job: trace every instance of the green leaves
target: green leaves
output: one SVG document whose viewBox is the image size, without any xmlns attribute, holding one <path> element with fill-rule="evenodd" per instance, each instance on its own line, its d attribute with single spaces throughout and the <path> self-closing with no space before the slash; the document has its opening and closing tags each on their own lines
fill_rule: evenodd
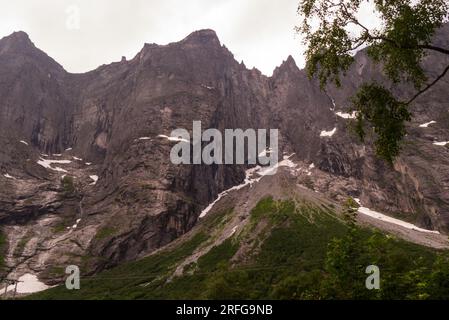
<svg viewBox="0 0 449 320">
<path fill-rule="evenodd" d="M 353 44 L 354 40 L 345 28 L 347 22 L 340 11 L 335 12 L 335 5 L 330 5 L 330 1 L 303 0 L 300 5 L 299 11 L 304 15 L 304 24 L 296 30 L 304 35 L 304 41 L 307 45 L 306 55 L 307 59 L 307 64 L 306 68 L 310 77 L 318 74 L 322 89 L 328 81 L 333 81 L 337 86 L 341 86 L 340 79 L 340 73 L 346 71 L 354 61 L 351 51 L 353 50 Z M 312 28 L 314 18 L 318 18 L 320 22 L 319 28 L 315 29 Z M 354 3 L 360 1 L 350 1 Z"/>
<path fill-rule="evenodd" d="M 382 1 L 376 1 L 376 7 L 382 15 L 384 26 L 383 30 L 374 36 L 368 53 L 375 61 L 383 63 L 384 70 L 390 79 L 397 83 L 401 81 L 405 81 L 413 83 L 416 89 L 420 89 L 427 79 L 420 63 L 426 54 L 425 48 L 431 44 L 432 37 L 436 29 L 441 26 L 446 14 L 448 7 L 447 0 L 441 0 L 433 1 L 423 0 L 414 5 L 407 1 L 394 1 L 390 2 Z"/>
<path fill-rule="evenodd" d="M 297 29 L 304 37 L 304 43 L 307 47 L 306 53 L 307 63 L 306 67 L 310 77 L 318 77 L 322 90 L 329 81 L 334 83 L 337 87 L 341 86 L 341 78 L 353 63 L 355 50 L 368 46 L 367 54 L 376 62 L 381 64 L 387 77 L 395 84 L 402 82 L 412 83 L 419 92 L 411 99 L 406 102 L 398 101 L 388 89 L 375 84 L 364 84 L 353 99 L 353 108 L 359 112 L 356 127 L 357 134 L 364 140 L 366 134 L 365 129 L 366 125 L 372 126 L 375 134 L 375 147 L 378 155 L 391 163 L 399 155 L 401 143 L 406 133 L 405 123 L 411 120 L 411 116 L 406 107 L 441 79 L 445 74 L 446 70 L 423 90 L 419 90 L 426 84 L 427 78 L 421 63 L 428 51 L 432 51 L 449 55 L 449 49 L 432 46 L 431 40 L 435 32 L 448 18 L 449 0 L 374 0 L 370 1 L 354 0 L 302 0 L 297 11 L 302 15 L 303 23 Z M 361 5 L 372 4 L 381 23 L 375 28 L 367 27 L 358 15 Z"/>
<path fill-rule="evenodd" d="M 348 69 L 355 59 L 349 53 L 351 46 L 351 40 L 345 30 L 339 26 L 335 21 L 332 25 L 324 25 L 322 30 L 319 30 L 310 37 L 310 45 L 306 51 L 307 59 L 307 66 L 306 66 L 309 76 L 311 77 L 317 73 L 320 81 L 321 86 L 323 89 L 329 78 L 338 86 L 340 86 L 340 72 Z"/>
<path fill-rule="evenodd" d="M 436 260 L 434 264 L 432 272 L 430 275 L 430 285 L 429 287 L 432 293 L 432 298 L 440 300 L 449 300 L 449 254 L 441 254 Z"/>
<path fill-rule="evenodd" d="M 411 114 L 408 110 L 406 104 L 395 99 L 389 91 L 380 85 L 374 84 L 364 84 L 352 100 L 353 106 L 357 114 L 355 131 L 363 142 L 366 136 L 366 126 L 370 125 L 374 128 L 368 132 L 374 132 L 375 138 L 375 146 L 377 154 L 387 162 L 392 163 L 395 157 L 399 155 L 401 147 L 400 144 L 406 134 L 405 122 L 411 120 Z"/>
</svg>

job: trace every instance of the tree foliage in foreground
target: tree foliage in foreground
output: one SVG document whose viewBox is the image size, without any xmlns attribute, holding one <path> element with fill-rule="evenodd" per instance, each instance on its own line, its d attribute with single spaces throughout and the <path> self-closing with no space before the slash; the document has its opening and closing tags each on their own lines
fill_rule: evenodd
<svg viewBox="0 0 449 320">
<path fill-rule="evenodd" d="M 406 122 L 411 120 L 411 114 L 408 107 L 420 96 L 442 79 L 449 71 L 449 64 L 436 79 L 428 79 L 421 65 L 423 59 L 430 51 L 443 55 L 449 55 L 449 48 L 436 47 L 431 41 L 437 29 L 448 21 L 449 0 L 301 0 L 298 11 L 304 19 L 302 25 L 297 27 L 298 32 L 303 34 L 306 47 L 307 69 L 310 77 L 317 76 L 323 89 L 329 81 L 341 87 L 341 75 L 347 71 L 354 61 L 354 52 L 368 46 L 367 54 L 377 63 L 381 62 L 385 73 L 392 83 L 408 82 L 414 85 L 417 93 L 404 102 L 396 98 L 390 90 L 378 83 L 365 83 L 360 87 L 358 92 L 353 98 L 353 111 L 357 112 L 356 131 L 363 142 L 367 134 L 366 126 L 374 127 L 375 147 L 378 155 L 391 163 L 399 155 L 402 141 L 406 134 Z M 374 29 L 365 25 L 360 13 L 362 6 L 372 6 L 380 22 L 379 26 Z"/>
<path fill-rule="evenodd" d="M 447 252 L 439 253 L 434 261 L 430 262 L 428 257 L 420 257 L 414 260 L 409 257 L 406 251 L 398 249 L 395 243 L 378 232 L 367 238 L 361 237 L 356 228 L 351 228 L 346 236 L 332 241 L 329 246 L 325 265 L 326 275 L 321 285 L 321 299 L 369 299 L 392 300 L 444 300 L 449 298 L 449 256 Z M 380 267 L 380 277 L 381 281 L 380 290 L 368 291 L 364 285 L 364 279 L 366 278 L 365 269 L 370 263 Z"/>
</svg>

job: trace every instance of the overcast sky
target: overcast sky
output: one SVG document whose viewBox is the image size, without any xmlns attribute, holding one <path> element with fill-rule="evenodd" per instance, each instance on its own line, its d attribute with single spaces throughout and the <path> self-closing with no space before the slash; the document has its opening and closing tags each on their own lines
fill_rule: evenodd
<svg viewBox="0 0 449 320">
<path fill-rule="evenodd" d="M 35 44 L 61 64 L 70 72 L 85 72 L 107 63 L 120 60 L 121 56 L 125 56 L 129 59 L 135 56 L 145 42 L 163 44 L 181 40 L 193 31 L 206 28 L 214 29 L 222 42 L 233 52 L 237 60 L 243 60 L 248 67 L 256 67 L 266 74 L 271 75 L 274 68 L 292 54 L 300 67 L 303 63 L 301 43 L 293 28 L 300 23 L 296 10 L 299 0 L 133 0 L 126 1 L 110 0 L 0 0 L 0 37 L 8 35 L 14 31 L 22 30 L 28 33 Z"/>
</svg>

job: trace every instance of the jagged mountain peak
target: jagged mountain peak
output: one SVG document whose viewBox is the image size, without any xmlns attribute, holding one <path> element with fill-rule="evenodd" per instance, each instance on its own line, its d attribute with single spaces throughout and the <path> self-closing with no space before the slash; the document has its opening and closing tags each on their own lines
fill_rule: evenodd
<svg viewBox="0 0 449 320">
<path fill-rule="evenodd" d="M 19 30 L 21 31 L 16 31 L 11 34 L 10 35 L 3 38 L 2 40 L 8 38 L 6 39 L 19 40 L 19 41 L 22 40 L 31 41 L 28 34 L 26 32 Z"/>
<path fill-rule="evenodd" d="M 273 73 L 273 77 L 276 77 L 282 74 L 290 72 L 296 73 L 300 71 L 299 67 L 297 66 L 296 62 L 292 56 L 290 54 L 285 61 L 283 61 L 281 65 L 275 69 Z"/>
<path fill-rule="evenodd" d="M 185 43 L 189 43 L 208 44 L 220 44 L 220 41 L 215 31 L 211 29 L 203 29 L 191 33 L 181 42 Z"/>
<path fill-rule="evenodd" d="M 215 31 L 210 29 L 204 29 L 193 32 L 183 39 L 179 41 L 172 42 L 166 45 L 163 45 L 155 43 L 145 43 L 144 48 L 135 56 L 141 61 L 146 60 L 151 57 L 152 62 L 157 55 L 163 60 L 174 60 L 169 63 L 174 64 L 179 63 L 179 57 L 180 50 L 186 50 L 186 52 L 191 52 L 190 58 L 207 62 L 212 57 L 222 56 L 220 57 L 229 56 L 233 57 L 232 53 L 223 45 L 223 47 Z"/>
<path fill-rule="evenodd" d="M 65 71 L 63 67 L 43 51 L 36 47 L 26 32 L 22 31 L 17 31 L 1 39 L 0 40 L 0 55 L 4 59 L 2 65 L 8 67 L 12 67 L 12 71 L 16 67 L 23 64 L 25 61 L 30 62 L 47 72 L 57 73 L 59 74 Z"/>
<path fill-rule="evenodd" d="M 20 30 L 19 31 L 15 31 L 11 33 L 12 34 L 6 36 L 1 39 L 0 40 L 0 41 L 4 41 L 8 40 L 13 41 L 26 41 L 31 42 L 29 35 L 24 31 Z"/>
<path fill-rule="evenodd" d="M 1 39 L 0 40 L 0 53 L 2 53 L 8 51 L 20 51 L 36 49 L 36 48 L 26 32 L 22 31 L 17 31 Z"/>
<path fill-rule="evenodd" d="M 184 39 L 170 43 L 169 45 L 184 44 L 200 44 L 198 45 L 216 44 L 220 45 L 220 41 L 217 34 L 214 30 L 210 29 L 203 29 L 192 32 L 188 35 Z M 145 43 L 144 50 L 147 49 L 163 47 L 164 46 L 157 43 Z"/>
<path fill-rule="evenodd" d="M 285 62 L 283 64 L 294 67 L 297 67 L 296 63 L 293 57 L 291 56 L 293 55 L 289 55 Z"/>
</svg>

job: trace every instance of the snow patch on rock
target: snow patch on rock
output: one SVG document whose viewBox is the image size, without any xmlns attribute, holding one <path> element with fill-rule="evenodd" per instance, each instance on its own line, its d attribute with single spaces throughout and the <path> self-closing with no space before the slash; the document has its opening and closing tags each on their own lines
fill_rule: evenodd
<svg viewBox="0 0 449 320">
<path fill-rule="evenodd" d="M 231 231 L 231 233 L 230 233 L 228 238 L 232 236 L 236 233 L 238 226 L 235 226 Z"/>
<path fill-rule="evenodd" d="M 339 117 L 345 119 L 356 119 L 357 117 L 357 112 L 347 113 L 339 112 L 334 113 Z"/>
<path fill-rule="evenodd" d="M 412 224 L 383 214 L 365 207 L 360 207 L 358 210 L 359 214 L 360 213 L 378 220 L 384 221 L 388 223 L 398 225 L 411 230 L 428 233 L 439 234 L 441 234 L 437 231 L 434 231 L 420 228 Z M 358 200 L 357 198 L 356 201 Z"/>
<path fill-rule="evenodd" d="M 18 281 L 20 281 L 17 285 L 17 293 L 22 294 L 29 294 L 38 292 L 43 291 L 49 288 L 51 288 L 50 287 L 39 281 L 38 277 L 35 275 L 27 273 L 19 278 Z M 13 291 L 15 286 L 11 285 L 7 287 L 7 292 L 12 291 Z"/>
<path fill-rule="evenodd" d="M 54 171 L 68 173 L 68 171 L 58 167 L 53 168 L 52 165 L 53 164 L 69 164 L 72 162 L 69 160 L 53 160 L 40 158 L 40 160 L 36 163 L 47 169 L 53 170 Z"/>
<path fill-rule="evenodd" d="M 427 123 L 425 123 L 420 125 L 419 127 L 424 128 L 426 128 L 433 124 L 434 124 L 438 123 L 435 121 L 431 121 Z"/>
<path fill-rule="evenodd" d="M 259 159 L 261 157 L 266 157 L 272 153 L 273 152 L 272 148 L 269 148 L 264 150 L 258 155 Z"/>
<path fill-rule="evenodd" d="M 274 175 L 279 168 L 281 167 L 296 168 L 297 166 L 294 162 L 289 159 L 293 156 L 293 154 L 289 156 L 284 156 L 283 160 L 271 167 L 267 167 L 263 168 L 256 173 L 260 175 L 261 176 Z"/>
<path fill-rule="evenodd" d="M 90 175 L 92 176 L 88 176 L 94 181 L 89 185 L 96 185 L 96 184 L 98 181 L 99 177 L 96 175 Z"/>
<path fill-rule="evenodd" d="M 229 194 L 230 192 L 240 190 L 247 186 L 251 186 L 255 183 L 259 182 L 264 176 L 271 175 L 275 174 L 278 168 L 283 167 L 292 168 L 296 168 L 297 166 L 290 158 L 295 154 L 288 156 L 284 156 L 284 159 L 282 161 L 271 167 L 265 167 L 257 166 L 253 168 L 246 170 L 245 175 L 245 179 L 243 183 L 224 191 L 218 195 L 217 199 L 208 205 L 200 214 L 199 218 L 203 218 L 207 215 L 217 202 L 221 200 L 225 196 Z M 259 177 L 255 178 L 254 176 L 257 174 Z"/>
<path fill-rule="evenodd" d="M 161 138 L 166 139 L 171 142 L 185 142 L 189 143 L 191 142 L 185 139 L 183 139 L 179 137 L 171 137 L 164 135 L 158 135 L 158 138 Z"/>
<path fill-rule="evenodd" d="M 76 222 L 72 227 L 72 229 L 76 229 L 77 228 L 79 223 L 81 222 L 81 219 L 77 219 Z"/>
<path fill-rule="evenodd" d="M 261 169 L 261 168 L 262 167 L 259 166 L 246 170 L 245 175 L 245 179 L 243 183 L 239 185 L 233 187 L 229 189 L 224 191 L 218 195 L 217 199 L 211 203 L 201 212 L 200 217 L 201 218 L 205 217 L 210 211 L 218 201 L 219 201 L 230 192 L 233 191 L 239 190 L 247 186 L 259 181 L 261 178 L 252 178 L 252 177 L 255 173 Z"/>
<path fill-rule="evenodd" d="M 323 131 L 320 133 L 320 137 L 331 137 L 336 133 L 337 129 L 338 128 L 335 128 L 331 131 Z"/>
</svg>

